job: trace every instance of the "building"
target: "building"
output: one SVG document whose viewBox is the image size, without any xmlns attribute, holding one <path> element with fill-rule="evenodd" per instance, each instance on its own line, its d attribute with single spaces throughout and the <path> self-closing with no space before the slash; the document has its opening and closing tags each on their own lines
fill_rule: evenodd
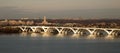
<svg viewBox="0 0 120 53">
<path fill-rule="evenodd" d="M 46 21 L 46 16 L 44 16 L 43 19 L 42 24 L 48 24 L 47 19 Z"/>
</svg>

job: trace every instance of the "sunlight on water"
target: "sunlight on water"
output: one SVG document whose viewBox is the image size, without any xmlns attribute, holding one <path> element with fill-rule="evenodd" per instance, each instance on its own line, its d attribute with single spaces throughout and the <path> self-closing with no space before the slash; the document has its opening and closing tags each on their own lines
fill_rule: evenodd
<svg viewBox="0 0 120 53">
<path fill-rule="evenodd" d="M 43 33 L 42 37 L 50 37 L 50 33 Z"/>
<path fill-rule="evenodd" d="M 94 35 L 90 35 L 86 38 L 89 39 L 95 39 L 97 37 Z"/>
<path fill-rule="evenodd" d="M 115 38 L 111 35 L 109 35 L 104 38 L 106 39 L 113 39 Z"/>
<path fill-rule="evenodd" d="M 78 34 L 74 34 L 70 37 L 75 38 L 80 38 L 80 35 Z"/>
<path fill-rule="evenodd" d="M 63 38 L 64 36 L 64 34 L 59 33 L 58 32 L 57 37 L 59 37 Z"/>
<path fill-rule="evenodd" d="M 36 33 L 31 33 L 31 37 L 37 37 L 39 35 Z"/>
<path fill-rule="evenodd" d="M 27 32 L 22 32 L 21 35 L 21 37 L 23 37 L 27 36 Z"/>
<path fill-rule="evenodd" d="M 19 34 L 21 35 L 19 36 L 24 37 L 28 36 L 33 37 L 52 37 L 61 38 L 68 37 L 72 39 L 79 39 L 83 38 L 88 39 L 99 39 L 97 38 L 103 39 L 107 39 L 105 40 L 110 39 L 108 40 L 112 39 L 110 40 L 114 39 L 114 37 L 110 35 L 105 37 L 97 37 L 94 35 L 90 35 L 86 37 L 80 37 L 80 35 L 78 34 L 67 35 L 59 33 L 55 35 L 54 35 L 50 33 L 29 33 L 23 32 Z"/>
<path fill-rule="evenodd" d="M 86 39 L 86 36 L 85 38 L 79 37 L 79 35 L 74 34 L 70 36 L 64 35 L 62 34 L 63 37 L 61 38 L 62 37 L 57 37 L 57 35 L 46 34 L 36 33 L 22 33 L 18 34 L 11 34 L 10 33 L 8 37 L 8 34 L 2 34 L 0 37 L 0 53 L 117 53 L 115 52 L 120 53 L 119 46 L 120 48 L 120 39 L 114 39 L 110 40 L 106 39 L 97 39 L 99 38 L 93 39 Z M 42 36 L 45 35 L 49 35 L 49 37 L 47 36 Z M 17 35 L 15 36 L 10 36 L 11 35 Z M 73 36 L 75 37 L 70 37 Z"/>
</svg>

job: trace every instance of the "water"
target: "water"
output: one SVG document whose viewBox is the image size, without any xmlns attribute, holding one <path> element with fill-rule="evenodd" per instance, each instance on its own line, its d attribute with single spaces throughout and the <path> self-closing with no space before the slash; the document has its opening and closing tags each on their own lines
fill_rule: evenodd
<svg viewBox="0 0 120 53">
<path fill-rule="evenodd" d="M 0 53 L 120 53 L 120 39 L 107 40 L 103 39 L 87 39 L 83 38 L 75 39 L 68 37 L 59 38 L 54 36 L 48 37 L 42 37 L 42 35 L 38 34 L 37 35 L 33 34 L 35 35 L 28 34 L 24 35 L 26 34 L 22 35 L 24 34 L 1 34 L 0 37 Z"/>
</svg>

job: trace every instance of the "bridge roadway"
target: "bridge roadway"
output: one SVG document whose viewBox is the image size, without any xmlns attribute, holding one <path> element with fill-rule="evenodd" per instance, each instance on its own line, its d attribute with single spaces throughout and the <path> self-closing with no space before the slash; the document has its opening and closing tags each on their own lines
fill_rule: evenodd
<svg viewBox="0 0 120 53">
<path fill-rule="evenodd" d="M 36 32 L 42 29 L 44 33 L 47 33 L 53 31 L 50 29 L 53 29 L 59 33 L 57 34 L 65 34 L 70 30 L 75 34 L 82 34 L 83 31 L 81 30 L 86 30 L 89 34 L 89 36 L 87 37 L 94 38 L 98 35 L 100 34 L 99 31 L 100 30 L 105 31 L 103 32 L 107 34 L 106 38 L 113 38 L 115 36 L 119 36 L 120 35 L 119 32 L 120 34 L 120 29 L 116 28 L 93 28 L 79 27 L 64 27 L 50 26 L 14 26 L 12 27 L 16 27 L 21 28 L 19 29 L 23 32 L 28 32 L 30 29 L 32 32 Z M 71 37 L 78 37 L 78 35 L 74 35 Z"/>
</svg>

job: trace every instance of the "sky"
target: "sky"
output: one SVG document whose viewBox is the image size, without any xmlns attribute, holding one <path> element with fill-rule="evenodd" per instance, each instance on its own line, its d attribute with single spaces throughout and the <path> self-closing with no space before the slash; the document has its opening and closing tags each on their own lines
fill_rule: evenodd
<svg viewBox="0 0 120 53">
<path fill-rule="evenodd" d="M 74 18 L 75 17 L 90 18 L 120 18 L 120 0 L 0 0 L 0 18 L 22 18 L 26 17 L 33 18 L 37 18 L 41 17 L 46 16 L 49 18 L 55 18 L 70 17 Z"/>
</svg>

